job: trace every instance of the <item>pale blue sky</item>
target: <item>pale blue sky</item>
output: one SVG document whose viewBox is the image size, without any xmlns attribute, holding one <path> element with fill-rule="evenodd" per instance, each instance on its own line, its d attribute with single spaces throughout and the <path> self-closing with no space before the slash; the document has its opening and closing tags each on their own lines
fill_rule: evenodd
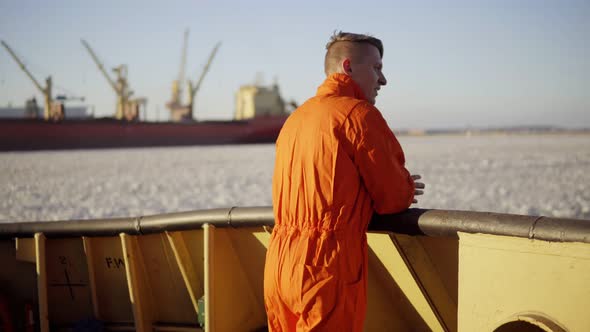
<svg viewBox="0 0 590 332">
<path fill-rule="evenodd" d="M 177 76 L 184 28 L 190 28 L 187 74 L 196 79 L 211 49 L 218 40 L 223 43 L 198 95 L 195 110 L 196 117 L 203 119 L 230 119 L 234 111 L 234 96 L 240 85 L 254 82 L 258 72 L 262 73 L 267 84 L 277 77 L 284 97 L 301 103 L 313 94 L 324 78 L 323 67 L 324 45 L 334 30 L 370 33 L 382 39 L 385 45 L 384 70 L 390 84 L 381 90 L 376 104 L 393 128 L 485 127 L 519 125 L 553 125 L 571 127 L 590 127 L 590 1 L 367 1 L 274 1 L 63 1 L 0 1 L 0 39 L 4 40 L 20 55 L 40 82 L 49 74 L 53 75 L 57 95 L 64 92 L 87 97 L 85 102 L 95 106 L 97 115 L 114 114 L 115 96 L 80 43 L 80 38 L 86 39 L 109 68 L 122 63 L 128 64 L 130 83 L 136 95 L 148 97 L 148 118 L 155 119 L 158 108 L 160 120 L 169 117 L 164 104 L 169 99 L 172 80 Z M 0 51 L 0 105 L 22 105 L 32 95 L 41 96 L 2 47 Z"/>
</svg>

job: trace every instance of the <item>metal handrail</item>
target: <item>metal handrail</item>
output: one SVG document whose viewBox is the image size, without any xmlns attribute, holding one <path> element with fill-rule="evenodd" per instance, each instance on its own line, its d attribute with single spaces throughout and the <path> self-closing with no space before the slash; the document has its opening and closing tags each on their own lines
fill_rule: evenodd
<svg viewBox="0 0 590 332">
<path fill-rule="evenodd" d="M 590 220 L 554 218 L 539 216 L 530 216 L 484 212 L 425 209 L 412 208 L 398 214 L 384 215 L 375 215 L 369 225 L 369 232 L 388 232 L 400 234 L 445 237 L 457 237 L 459 232 L 488 234 L 519 237 L 558 242 L 577 242 L 590 243 Z M 0 223 L 0 238 L 31 237 L 36 233 L 42 233 L 48 237 L 110 236 L 122 233 L 136 235 L 195 229 L 199 229 L 205 224 L 211 224 L 217 227 L 251 227 L 274 226 L 274 220 L 272 207 L 233 207 L 124 218 L 52 221 Z"/>
</svg>

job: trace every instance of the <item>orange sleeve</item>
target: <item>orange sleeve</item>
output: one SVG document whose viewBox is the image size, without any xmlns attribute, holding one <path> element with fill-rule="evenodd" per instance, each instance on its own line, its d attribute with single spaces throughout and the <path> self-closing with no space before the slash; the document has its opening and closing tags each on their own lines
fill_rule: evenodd
<svg viewBox="0 0 590 332">
<path fill-rule="evenodd" d="M 351 124 L 350 131 L 354 154 L 354 160 L 363 182 L 372 200 L 374 211 L 380 214 L 398 213 L 408 208 L 412 203 L 415 189 L 414 182 L 405 166 L 405 159 L 403 151 L 399 143 L 379 111 L 368 103 L 360 103 L 354 109 L 349 117 Z"/>
</svg>

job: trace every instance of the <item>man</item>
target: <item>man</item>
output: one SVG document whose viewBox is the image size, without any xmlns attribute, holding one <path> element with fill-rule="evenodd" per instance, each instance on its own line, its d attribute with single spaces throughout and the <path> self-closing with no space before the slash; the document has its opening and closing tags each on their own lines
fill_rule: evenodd
<svg viewBox="0 0 590 332">
<path fill-rule="evenodd" d="M 266 257 L 264 285 L 264 295 L 270 331 L 361 331 L 365 320 L 368 258 L 366 230 L 373 213 L 386 214 L 404 211 L 415 201 L 414 194 L 422 194 L 423 183 L 414 182 L 419 176 L 411 176 L 404 166 L 405 160 L 401 147 L 379 111 L 374 106 L 379 89 L 387 82 L 382 72 L 383 45 L 380 40 L 370 36 L 341 32 L 334 35 L 326 46 L 325 71 L 327 78 L 317 91 L 316 96 L 308 100 L 289 117 L 282 129 L 276 144 L 276 157 L 273 181 L 273 205 L 275 224 Z"/>
</svg>

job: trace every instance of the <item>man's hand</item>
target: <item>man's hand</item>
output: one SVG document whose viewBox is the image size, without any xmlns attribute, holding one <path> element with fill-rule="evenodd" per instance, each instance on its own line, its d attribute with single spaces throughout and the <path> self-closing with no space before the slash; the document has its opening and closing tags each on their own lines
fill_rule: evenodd
<svg viewBox="0 0 590 332">
<path fill-rule="evenodd" d="M 415 181 L 421 179 L 421 176 L 419 175 L 411 175 L 411 177 L 414 181 L 415 187 L 416 188 L 415 191 L 414 195 L 416 196 L 421 195 L 425 192 L 424 191 L 420 189 L 424 189 L 425 188 L 425 184 L 421 182 L 417 182 Z M 418 202 L 417 199 L 413 198 L 413 203 L 417 203 Z"/>
</svg>

